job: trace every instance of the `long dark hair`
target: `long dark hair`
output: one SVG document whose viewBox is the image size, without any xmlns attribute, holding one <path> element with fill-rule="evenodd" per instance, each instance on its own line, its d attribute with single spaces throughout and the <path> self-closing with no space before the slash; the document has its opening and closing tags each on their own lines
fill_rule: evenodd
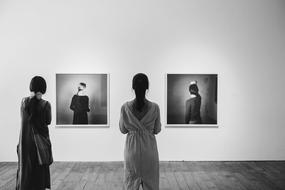
<svg viewBox="0 0 285 190">
<path fill-rule="evenodd" d="M 138 73 L 133 77 L 132 86 L 132 87 L 135 92 L 136 95 L 135 104 L 136 102 L 135 106 L 137 110 L 142 110 L 142 109 L 145 104 L 145 93 L 146 91 L 149 87 L 149 83 L 147 75 L 143 73 Z"/>
<path fill-rule="evenodd" d="M 34 123 L 38 123 L 39 121 L 39 115 L 40 109 L 39 111 L 39 106 L 38 106 L 40 101 L 35 95 L 31 98 L 27 107 L 26 107 L 28 112 L 30 116 L 30 121 Z M 45 94 L 46 90 L 47 87 L 46 82 L 44 78 L 40 76 L 36 76 L 34 77 L 33 77 L 30 83 L 30 91 L 35 93 L 40 92 L 43 94 Z"/>
</svg>

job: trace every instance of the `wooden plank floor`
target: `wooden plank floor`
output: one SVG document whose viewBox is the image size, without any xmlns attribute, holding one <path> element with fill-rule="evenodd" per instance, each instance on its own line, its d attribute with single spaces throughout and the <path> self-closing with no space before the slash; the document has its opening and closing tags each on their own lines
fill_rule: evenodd
<svg viewBox="0 0 285 190">
<path fill-rule="evenodd" d="M 285 161 L 278 161 L 254 162 L 249 162 L 160 162 L 160 189 L 163 190 L 247 190 L 278 190 L 285 189 Z M 51 167 L 52 190 L 121 190 L 123 181 L 123 162 L 55 162 Z M 0 162 L 0 190 L 15 190 L 15 179 L 17 167 L 17 163 Z"/>
</svg>

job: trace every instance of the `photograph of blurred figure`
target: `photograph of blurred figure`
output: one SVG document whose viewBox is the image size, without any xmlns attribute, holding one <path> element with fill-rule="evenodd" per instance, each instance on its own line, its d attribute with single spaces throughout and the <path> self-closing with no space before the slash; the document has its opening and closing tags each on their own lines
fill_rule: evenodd
<svg viewBox="0 0 285 190">
<path fill-rule="evenodd" d="M 82 82 L 79 84 L 77 93 L 72 97 L 71 106 L 70 104 L 70 109 L 74 112 L 73 117 L 73 124 L 88 124 L 88 112 L 90 111 L 89 104 L 89 97 L 86 95 L 85 94 L 86 84 Z"/>
<path fill-rule="evenodd" d="M 202 124 L 201 115 L 200 117 L 201 100 L 202 102 L 201 97 L 199 93 L 199 89 L 197 83 L 197 81 L 192 81 L 189 87 L 190 97 L 186 102 L 185 120 L 185 124 Z"/>
<path fill-rule="evenodd" d="M 109 75 L 107 74 L 56 74 L 56 125 L 64 127 L 109 127 L 109 97 Z"/>
<path fill-rule="evenodd" d="M 166 109 L 166 114 L 167 126 L 180 127 L 205 127 L 203 126 L 216 127 L 218 124 L 217 114 L 218 106 L 218 74 L 167 74 L 166 79 L 166 85 L 167 83 L 166 92 L 166 96 L 167 102 Z"/>
</svg>

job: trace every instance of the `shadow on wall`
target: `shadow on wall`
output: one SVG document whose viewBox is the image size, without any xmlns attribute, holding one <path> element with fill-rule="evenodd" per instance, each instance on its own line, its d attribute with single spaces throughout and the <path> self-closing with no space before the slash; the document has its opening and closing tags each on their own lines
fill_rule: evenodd
<svg viewBox="0 0 285 190">
<path fill-rule="evenodd" d="M 70 108 L 71 101 L 73 96 L 77 93 L 78 83 L 82 82 L 86 83 L 86 94 L 89 98 L 89 102 L 90 112 L 88 112 L 88 124 L 92 125 L 93 124 L 107 124 L 107 98 L 108 100 L 107 93 L 107 74 L 57 74 L 56 77 L 56 125 L 71 125 L 73 121 L 73 112 Z"/>
<path fill-rule="evenodd" d="M 217 124 L 217 100 L 217 74 L 168 74 L 167 77 L 167 124 L 185 124 L 185 118 L 186 100 L 190 98 L 189 87 L 191 81 L 196 81 L 199 89 L 199 93 L 201 96 L 201 107 L 200 111 L 202 120 L 202 124 Z"/>
</svg>

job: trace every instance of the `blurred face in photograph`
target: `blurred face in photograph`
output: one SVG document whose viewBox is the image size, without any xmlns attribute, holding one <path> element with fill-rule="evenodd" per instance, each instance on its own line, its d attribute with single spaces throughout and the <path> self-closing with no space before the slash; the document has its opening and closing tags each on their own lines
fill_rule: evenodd
<svg viewBox="0 0 285 190">
<path fill-rule="evenodd" d="M 85 85 L 81 83 L 80 83 L 78 87 L 78 91 L 82 91 L 85 90 L 86 86 L 87 85 Z"/>
<path fill-rule="evenodd" d="M 36 92 L 35 95 L 37 99 L 41 99 L 43 94 L 40 92 Z"/>
</svg>

